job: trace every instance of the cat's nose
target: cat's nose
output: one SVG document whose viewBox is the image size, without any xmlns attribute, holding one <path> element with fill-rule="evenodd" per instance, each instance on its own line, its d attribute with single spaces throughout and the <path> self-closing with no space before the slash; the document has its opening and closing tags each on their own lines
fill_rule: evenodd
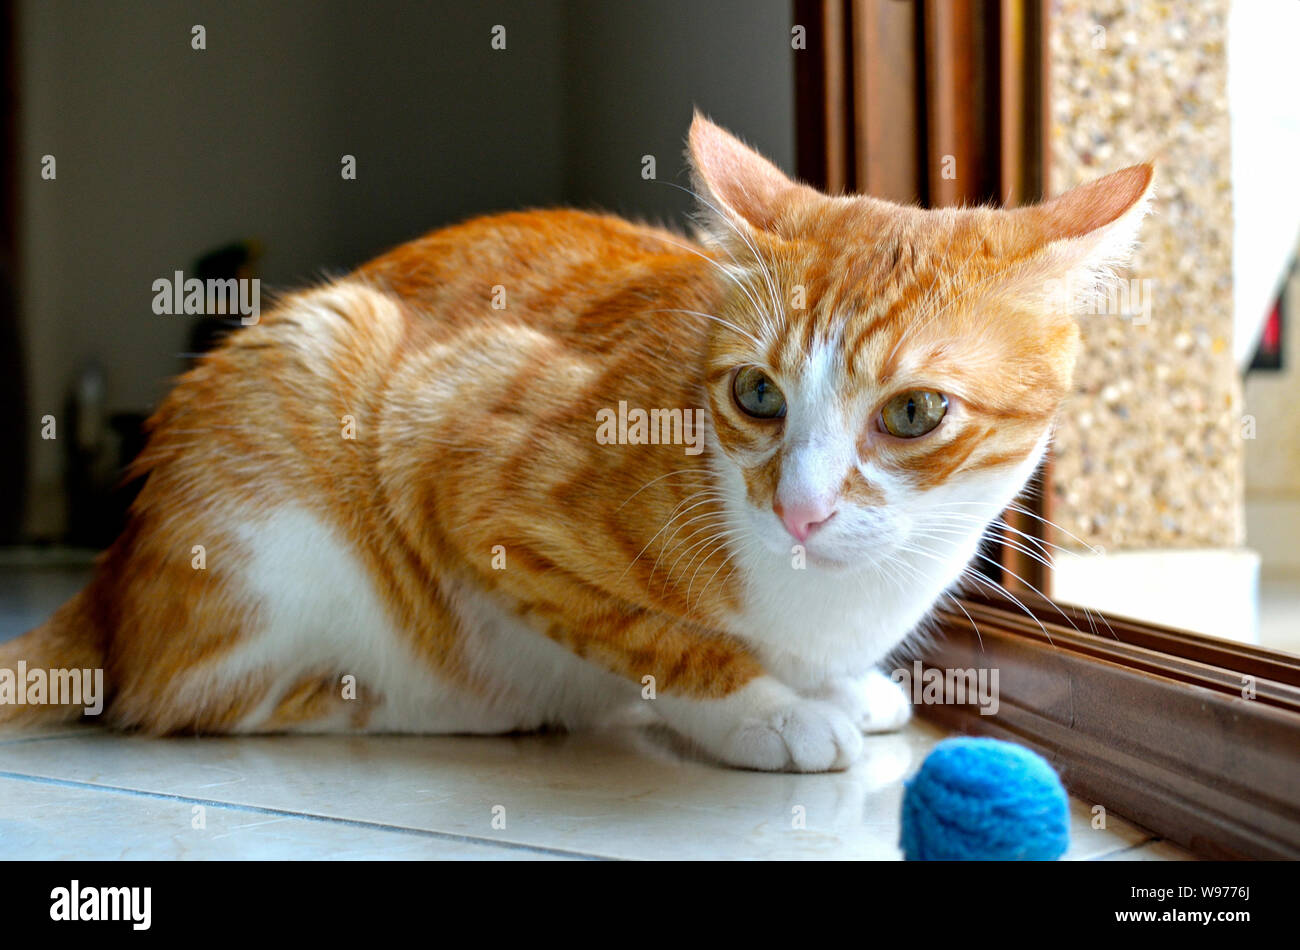
<svg viewBox="0 0 1300 950">
<path fill-rule="evenodd" d="M 835 513 L 835 505 L 833 501 L 802 500 L 783 503 L 779 500 L 774 500 L 773 507 L 775 512 L 792 536 L 800 543 L 805 542 L 812 532 L 830 520 Z"/>
</svg>

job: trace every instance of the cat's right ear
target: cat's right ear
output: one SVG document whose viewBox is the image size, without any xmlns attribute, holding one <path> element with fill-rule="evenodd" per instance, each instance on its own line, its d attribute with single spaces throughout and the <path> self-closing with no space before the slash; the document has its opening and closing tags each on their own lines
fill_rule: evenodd
<svg viewBox="0 0 1300 950">
<path fill-rule="evenodd" d="M 1155 170 L 1153 164 L 1145 163 L 1126 168 L 1076 188 L 1041 204 L 1014 210 L 1010 214 L 1027 228 L 1027 239 L 1038 251 L 1036 256 L 1039 267 L 1055 280 L 1064 279 L 1066 287 L 1071 287 L 1073 304 L 1094 294 L 1129 263 L 1142 221 L 1150 209 L 1154 193 Z"/>
<path fill-rule="evenodd" d="M 793 203 L 821 197 L 814 189 L 794 182 L 769 160 L 696 111 L 690 130 L 688 154 L 694 187 L 701 203 L 701 211 L 706 229 L 716 238 L 725 241 L 737 229 L 751 228 L 763 231 L 779 231 L 781 222 Z"/>
</svg>

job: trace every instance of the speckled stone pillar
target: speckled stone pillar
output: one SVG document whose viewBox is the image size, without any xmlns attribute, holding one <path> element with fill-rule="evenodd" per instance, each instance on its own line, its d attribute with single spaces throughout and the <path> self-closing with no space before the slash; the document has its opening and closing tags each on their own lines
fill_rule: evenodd
<svg viewBox="0 0 1300 950">
<path fill-rule="evenodd" d="M 1121 295 L 1081 319 L 1085 348 L 1076 373 L 1076 393 L 1067 407 L 1056 439 L 1052 517 L 1065 531 L 1106 550 L 1240 545 L 1243 537 L 1243 453 L 1240 380 L 1232 362 L 1232 223 L 1226 45 L 1228 1 L 1148 2 L 1134 0 L 1055 0 L 1049 25 L 1051 120 L 1050 190 L 1053 194 L 1147 158 L 1157 160 L 1157 197 L 1124 287 L 1130 298 Z M 1057 535 L 1058 543 L 1076 545 L 1067 535 Z"/>
</svg>

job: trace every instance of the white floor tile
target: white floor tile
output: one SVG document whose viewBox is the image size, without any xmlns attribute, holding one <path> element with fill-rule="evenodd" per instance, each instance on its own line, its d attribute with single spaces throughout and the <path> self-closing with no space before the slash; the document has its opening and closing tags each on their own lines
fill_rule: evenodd
<svg viewBox="0 0 1300 950">
<path fill-rule="evenodd" d="M 903 777 L 911 774 L 942 733 L 920 722 L 899 735 L 869 737 L 867 758 L 848 773 L 807 776 L 763 774 L 726 769 L 682 755 L 676 743 L 657 733 L 630 729 L 599 734 L 488 738 L 359 737 L 278 737 L 157 740 L 95 732 L 0 747 L 0 773 L 34 776 L 170 796 L 432 832 L 584 855 L 639 859 L 817 859 L 896 859 Z M 1073 844 L 1068 859 L 1088 858 L 1131 847 L 1150 836 L 1113 816 L 1105 833 L 1091 830 L 1089 806 L 1076 802 L 1072 808 Z"/>
<path fill-rule="evenodd" d="M 100 790 L 13 779 L 0 779 L 0 858 L 7 860 L 182 860 L 197 859 L 406 860 L 429 859 L 461 860 L 535 859 L 546 855 L 495 846 L 207 804 L 152 798 L 135 793 Z"/>
</svg>

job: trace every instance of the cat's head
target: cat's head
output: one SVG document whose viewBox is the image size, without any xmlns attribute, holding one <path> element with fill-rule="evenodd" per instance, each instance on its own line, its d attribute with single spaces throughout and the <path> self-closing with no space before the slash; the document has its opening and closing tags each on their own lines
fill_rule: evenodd
<svg viewBox="0 0 1300 950">
<path fill-rule="evenodd" d="M 733 483 L 737 513 L 766 548 L 787 554 L 801 544 L 811 566 L 852 567 L 923 549 L 946 558 L 957 548 L 968 558 L 983 529 L 1021 489 L 1045 450 L 1056 413 L 1069 389 L 1080 336 L 1071 308 L 1127 258 L 1152 193 L 1153 168 L 1145 164 L 1124 169 L 1038 206 L 1009 210 L 986 208 L 923 210 L 861 196 L 832 197 L 792 181 L 769 161 L 699 115 L 691 128 L 689 150 L 706 242 L 714 247 L 728 297 L 712 322 L 706 382 L 720 464 Z"/>
</svg>

